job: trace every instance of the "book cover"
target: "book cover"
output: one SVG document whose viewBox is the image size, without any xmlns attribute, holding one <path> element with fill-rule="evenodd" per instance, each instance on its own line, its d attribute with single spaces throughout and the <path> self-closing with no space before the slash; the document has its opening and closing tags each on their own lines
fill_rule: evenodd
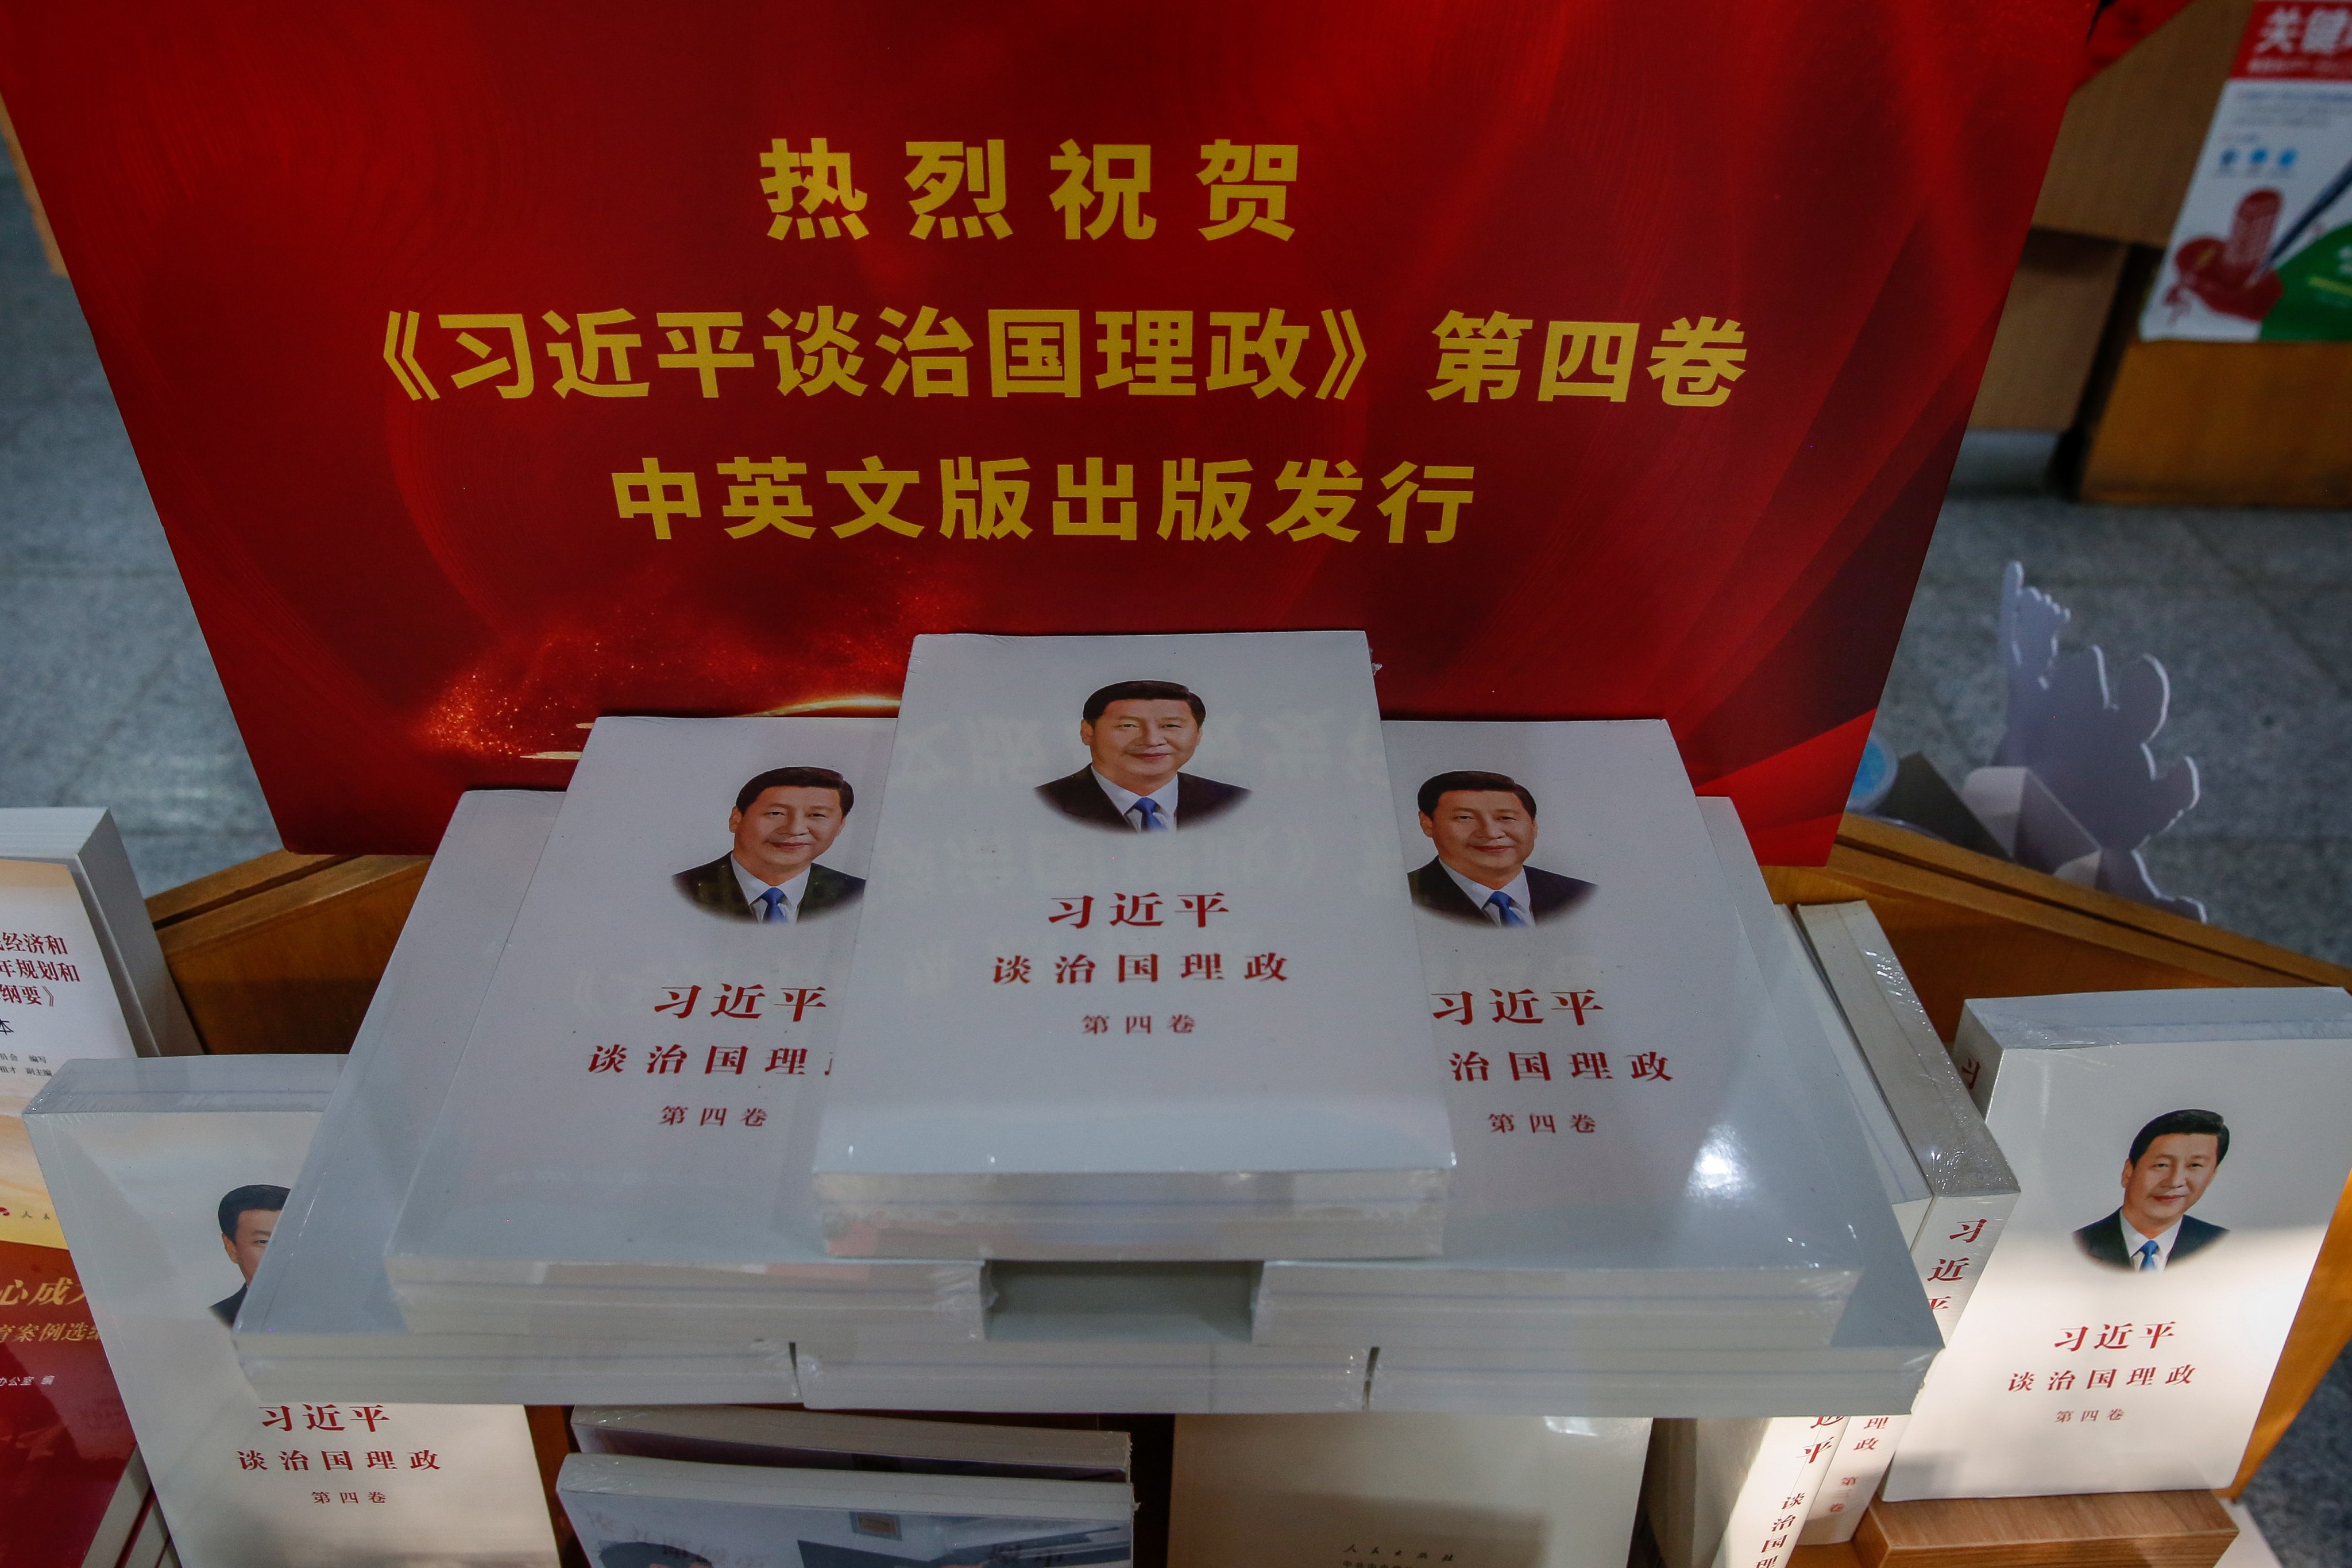
<svg viewBox="0 0 2352 1568">
<path fill-rule="evenodd" d="M 1454 1179 L 1444 1258 L 1423 1263 L 1270 1262 L 1258 1298 L 1259 1336 L 1315 1343 L 1361 1335 L 1388 1352 L 1402 1348 L 1484 1351 L 1821 1347 L 1830 1341 L 1863 1265 L 1846 1175 L 1818 1139 L 1788 1137 L 1810 1114 L 1703 820 L 1664 725 L 1626 721 L 1565 724 L 1390 722 L 1390 818 L 1413 856 L 1390 893 L 1410 908 L 1424 983 L 1416 1011 L 1444 1075 L 1461 1165 Z M 1859 1223 L 1892 1227 L 1884 1205 Z"/>
<path fill-rule="evenodd" d="M 190 1568 L 297 1568 L 435 1562 L 499 1568 L 553 1568 L 555 1548 L 523 1412 L 517 1406 L 393 1405 L 361 1399 L 267 1400 L 254 1392 L 238 1367 L 229 1333 L 316 1126 L 341 1058 L 310 1057 L 206 1057 L 71 1064 L 26 1113 L 102 1342 L 181 1560 Z"/>
<path fill-rule="evenodd" d="M 816 1166 L 828 1247 L 845 1256 L 1177 1258 L 1427 1255 L 1437 1250 L 1454 1154 L 1441 1079 L 1430 1059 L 1366 643 L 1360 632 L 1183 637 L 917 638 Z"/>
<path fill-rule="evenodd" d="M 64 1249 L 0 1241 L 0 1568 L 51 1568 L 79 1563 L 109 1538 L 120 1552 L 129 1523 L 113 1518 L 118 1493 L 142 1490 L 143 1471 L 136 1472 L 133 1437 L 75 1260 Z M 96 1568 L 114 1568 L 110 1552 Z"/>
<path fill-rule="evenodd" d="M 1884 1488 L 1888 1500 L 2221 1488 L 2233 1476 L 2352 1161 L 2352 1135 L 2339 1111 L 2352 1078 L 2352 1002 L 2339 990 L 2315 988 L 2141 992 L 1970 1001 L 1954 1050 L 2021 1184 L 2006 1233 L 1919 1397 Z"/>
<path fill-rule="evenodd" d="M 845 978 L 874 887 L 869 862 L 892 734 L 888 721 L 760 718 L 709 721 L 601 720 L 540 861 L 425 1151 L 385 1261 L 409 1325 L 428 1330 L 777 1340 L 837 1321 L 879 1334 L 895 1321 L 916 1335 L 977 1338 L 982 1303 L 975 1264 L 842 1263 L 824 1251 L 807 1184 L 815 1120 L 834 1069 Z"/>
</svg>

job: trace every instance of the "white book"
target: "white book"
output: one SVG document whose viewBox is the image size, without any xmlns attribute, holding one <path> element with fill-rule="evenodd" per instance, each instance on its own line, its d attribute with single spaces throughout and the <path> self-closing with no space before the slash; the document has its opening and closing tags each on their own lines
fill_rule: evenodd
<svg viewBox="0 0 2352 1568">
<path fill-rule="evenodd" d="M 1425 987 L 1418 1007 L 1444 1068 L 1459 1155 L 1444 1258 L 1387 1262 L 1268 1262 L 1258 1300 L 1259 1338 L 1276 1342 L 1365 1340 L 1394 1352 L 1820 1348 L 1829 1342 L 1864 1264 L 1857 1224 L 1897 1245 L 1885 1205 L 1862 1217 L 1843 1194 L 1853 1178 L 1878 1186 L 1857 1131 L 1834 1162 L 1820 1139 L 1787 1135 L 1808 1120 L 1784 1038 L 1671 735 L 1663 722 L 1391 723 L 1385 727 L 1396 831 L 1429 858 L 1410 874 Z M 1498 925 L 1464 891 L 1474 853 L 1494 861 L 1481 871 L 1530 907 L 1526 927 Z"/>
<path fill-rule="evenodd" d="M 1660 1421 L 1653 1436 L 1643 1498 L 1665 1568 L 1781 1568 L 1794 1550 L 1819 1486 L 1832 1462 L 1845 1416 Z"/>
<path fill-rule="evenodd" d="M 1758 955 L 1785 1032 L 1793 1039 L 1819 1037 L 1831 1052 L 1870 1150 L 1871 1159 L 1906 1244 L 1915 1246 L 1925 1225 L 1933 1195 L 1906 1137 L 1882 1092 L 1802 931 L 1797 910 L 1775 906 L 1772 911 L 1781 940 L 1776 952 L 1772 941 L 1756 932 Z"/>
<path fill-rule="evenodd" d="M 202 1048 L 165 960 L 116 824 L 106 809 L 87 807 L 0 808 L 0 860 L 32 861 L 62 866 L 69 872 L 87 910 L 126 1025 L 138 1055 L 196 1055 Z"/>
<path fill-rule="evenodd" d="M 828 1245 L 842 1255 L 1217 1259 L 1435 1253 L 1453 1157 L 1442 1083 L 1429 1058 L 1367 647 L 1360 632 L 1182 637 L 916 638 L 835 1075 L 815 1166 Z"/>
<path fill-rule="evenodd" d="M 1865 902 L 1801 906 L 1795 912 L 1831 991 L 1845 1034 L 1866 1063 L 1864 1079 L 1895 1120 L 1933 1195 L 1914 1239 L 1913 1258 L 1939 1330 L 1949 1340 L 2016 1202 L 2017 1180 L 1950 1061 L 1884 931 Z M 1844 1429 L 1832 1467 L 1816 1489 L 1804 1543 L 1832 1543 L 1851 1539 L 1907 1426 L 1907 1415 L 1855 1415 Z"/>
<path fill-rule="evenodd" d="M 1077 1568 L 1090 1563 L 1113 1568 L 1132 1561 L 1133 1502 L 1129 1486 L 1114 1483 L 745 1467 L 582 1453 L 567 1456 L 559 1473 L 558 1494 L 591 1563 L 604 1568 L 938 1568 L 981 1563 Z"/>
<path fill-rule="evenodd" d="M 410 1333 L 392 1297 L 382 1258 L 562 798 L 545 792 L 483 791 L 462 795 L 429 868 L 246 1300 L 235 1339 L 247 1376 L 259 1393 L 288 1399 L 335 1394 L 415 1401 L 563 1403 L 583 1398 L 797 1398 L 789 1342 L 748 1333 L 734 1346 L 712 1341 L 572 1340 L 519 1333 Z"/>
<path fill-rule="evenodd" d="M 1792 1409 L 1906 1409 L 1941 1342 L 1900 1234 L 1875 1198 L 1884 1189 L 1859 1176 L 1838 1187 L 1864 1250 L 1865 1267 L 1829 1346 L 1816 1350 L 1651 1351 L 1557 1351 L 1486 1347 L 1436 1349 L 1382 1347 L 1377 1355 L 1369 1404 L 1373 1410 L 1544 1412 L 1575 1408 L 1595 1416 L 1769 1416 Z M 1872 1165 L 1858 1123 L 1850 1114 L 1855 1093 L 1822 1031 L 1790 1027 L 1784 1064 L 1800 1095 L 1803 1126 L 1816 1135 L 1833 1167 L 1859 1173 Z M 1735 809 L 1728 801 L 1701 797 L 1696 804 L 1733 910 L 1750 948 L 1772 953 L 1786 929 L 1764 883 Z"/>
<path fill-rule="evenodd" d="M 1180 1415 L 1176 1424 L 1169 1551 L 1170 1568 L 1295 1568 L 1301 1564 L 1397 1563 L 1513 1564 L 1517 1568 L 1621 1568 L 1626 1561 L 1643 1476 L 1649 1422 L 1525 1415 Z"/>
<path fill-rule="evenodd" d="M 1955 1058 L 2018 1176 L 2021 1192 L 2002 1240 L 1919 1397 L 1883 1490 L 1887 1500 L 2219 1488 L 2233 1476 L 2352 1162 L 2352 1133 L 2340 1110 L 2352 1084 L 2352 996 L 2314 987 L 2095 994 L 1969 1001 L 1955 1045 Z"/>
<path fill-rule="evenodd" d="M 348 1397 L 273 1402 L 256 1393 L 240 1372 L 229 1332 L 341 1064 L 333 1057 L 242 1056 L 69 1063 L 26 1113 L 112 1369 L 180 1559 L 191 1568 L 293 1568 L 327 1562 L 353 1565 L 437 1563 L 550 1568 L 557 1559 L 528 1428 L 519 1405 L 399 1405 Z"/>
<path fill-rule="evenodd" d="M 853 1469 L 1126 1483 L 1129 1479 L 1132 1440 L 1125 1431 L 1031 1427 L 977 1423 L 904 1419 L 730 1405 L 578 1406 L 570 1421 L 581 1452 L 713 1463 L 814 1469 Z"/>
<path fill-rule="evenodd" d="M 1803 929 L 1874 1078 L 1932 1193 L 1932 1200 L 1914 1245 L 1914 1256 L 1939 1326 L 1948 1332 L 1956 1324 L 2017 1200 L 2018 1180 L 1965 1087 L 1868 904 L 1858 902 L 1803 906 L 1798 911 Z"/>
<path fill-rule="evenodd" d="M 706 721 L 601 719 L 591 734 L 430 1136 L 385 1257 L 394 1293 L 413 1330 L 773 1343 L 829 1324 L 940 1338 L 978 1338 L 982 1298 L 975 1262 L 849 1262 L 826 1255 L 808 1192 L 810 1150 L 845 1003 L 841 986 L 860 926 L 870 844 L 892 737 L 888 721 L 759 718 Z"/>
</svg>

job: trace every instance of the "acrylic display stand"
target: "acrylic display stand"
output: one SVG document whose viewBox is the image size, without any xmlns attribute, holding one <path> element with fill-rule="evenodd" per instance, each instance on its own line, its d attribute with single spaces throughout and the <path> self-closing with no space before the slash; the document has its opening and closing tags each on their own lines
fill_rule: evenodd
<svg viewBox="0 0 2352 1568">
<path fill-rule="evenodd" d="M 1868 900 L 1939 1032 L 1949 1038 L 1965 998 L 2100 990 L 2304 984 L 2352 986 L 2351 971 L 1925 837 L 1849 816 L 1825 867 L 1766 868 L 1767 882 L 1783 904 Z M 208 1052 L 339 1052 L 348 1048 L 423 879 L 425 860 L 414 857 L 304 856 L 277 851 L 149 900 L 163 948 Z M 1798 1550 L 1789 1568 L 2139 1563 L 2202 1568 L 2217 1561 L 2234 1531 L 2210 1494 L 2194 1492 L 1915 1503 L 1874 1508 L 1852 1544 Z M 2242 1489 L 2352 1336 L 2352 1188 L 2347 1188 L 2317 1263 L 2232 1489 Z M 1138 1463 L 1139 1564 L 1165 1536 L 1166 1470 Z M 567 1445 L 561 1411 L 531 1411 L 549 1481 Z"/>
</svg>

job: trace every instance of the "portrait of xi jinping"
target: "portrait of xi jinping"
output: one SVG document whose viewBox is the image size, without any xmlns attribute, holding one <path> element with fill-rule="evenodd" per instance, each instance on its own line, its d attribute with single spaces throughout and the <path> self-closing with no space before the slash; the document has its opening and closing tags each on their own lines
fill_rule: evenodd
<svg viewBox="0 0 2352 1568">
<path fill-rule="evenodd" d="M 2109 1268 L 2152 1274 L 2175 1266 L 2229 1234 L 2226 1228 L 2194 1217 L 2187 1212 L 2204 1196 L 2230 1150 L 2231 1131 L 2221 1114 L 2208 1110 L 2178 1110 L 2152 1119 L 2135 1136 L 2120 1174 L 2124 1198 L 2116 1212 L 2074 1233 L 2076 1244 L 2088 1258 Z"/>
<path fill-rule="evenodd" d="M 1416 795 L 1419 826 L 1437 851 L 1431 861 L 1408 874 L 1408 887 L 1415 906 L 1449 918 L 1505 929 L 1528 927 L 1560 916 L 1580 905 L 1593 891 L 1592 883 L 1528 865 L 1538 837 L 1537 805 L 1533 792 L 1509 776 L 1491 772 L 1463 770 L 1435 774 L 1422 784 Z"/>
<path fill-rule="evenodd" d="M 1102 687 L 1083 704 L 1077 738 L 1088 752 L 1088 763 L 1072 773 L 1036 787 L 1039 797 L 1065 816 L 1103 829 L 1151 833 L 1195 828 L 1221 816 L 1247 798 L 1249 789 L 1183 772 L 1202 742 L 1208 712 L 1202 699 L 1178 682 L 1139 679 Z"/>
<path fill-rule="evenodd" d="M 741 785 L 726 825 L 733 841 L 728 854 L 674 876 L 674 884 L 685 898 L 709 914 L 787 927 L 850 906 L 862 897 L 865 880 L 817 863 L 839 837 L 854 805 L 855 792 L 844 775 L 826 767 L 793 766 L 762 772 Z"/>
</svg>

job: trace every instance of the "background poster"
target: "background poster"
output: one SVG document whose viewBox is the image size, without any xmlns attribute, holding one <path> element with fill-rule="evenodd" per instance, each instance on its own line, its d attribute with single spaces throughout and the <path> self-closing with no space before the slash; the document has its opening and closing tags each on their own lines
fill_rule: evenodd
<svg viewBox="0 0 2352 1568">
<path fill-rule="evenodd" d="M 1359 627 L 1369 630 L 1389 717 L 1669 719 L 1696 783 L 1736 798 L 1767 862 L 1825 855 L 1895 645 L 2089 20 L 2084 0 L 2005 0 L 1968 8 L 1831 3 L 1249 5 L 761 7 L 741 0 L 544 14 L 408 0 L 334 15 L 0 0 L 0 83 L 279 827 L 296 849 L 428 850 L 462 787 L 559 784 L 598 713 L 888 712 L 916 632 L 1087 633 Z"/>
<path fill-rule="evenodd" d="M 2142 337 L 2221 341 L 2352 340 L 2352 6 L 2264 0 L 2255 6 L 2176 226 L 2166 261 L 2141 318 Z"/>
</svg>

